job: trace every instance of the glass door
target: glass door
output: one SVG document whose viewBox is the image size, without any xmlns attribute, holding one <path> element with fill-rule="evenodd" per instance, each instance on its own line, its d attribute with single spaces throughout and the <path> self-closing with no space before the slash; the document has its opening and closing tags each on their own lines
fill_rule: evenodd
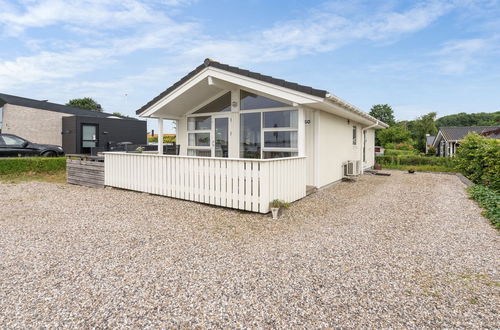
<svg viewBox="0 0 500 330">
<path fill-rule="evenodd" d="M 91 152 L 91 148 L 97 147 L 98 140 L 97 137 L 97 125 L 93 124 L 82 124 L 82 133 L 81 152 L 85 154 L 90 154 Z"/>
<path fill-rule="evenodd" d="M 212 142 L 213 152 L 214 157 L 219 157 L 228 158 L 229 144 L 229 124 L 230 120 L 228 116 L 213 116 L 212 134 L 213 138 Z"/>
</svg>

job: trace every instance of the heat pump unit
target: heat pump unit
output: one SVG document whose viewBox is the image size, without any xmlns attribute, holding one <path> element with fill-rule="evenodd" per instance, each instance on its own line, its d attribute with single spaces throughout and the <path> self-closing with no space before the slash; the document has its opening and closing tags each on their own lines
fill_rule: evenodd
<svg viewBox="0 0 500 330">
<path fill-rule="evenodd" d="M 343 163 L 343 173 L 344 177 L 353 176 L 359 175 L 361 172 L 361 162 L 359 161 L 348 161 Z"/>
</svg>

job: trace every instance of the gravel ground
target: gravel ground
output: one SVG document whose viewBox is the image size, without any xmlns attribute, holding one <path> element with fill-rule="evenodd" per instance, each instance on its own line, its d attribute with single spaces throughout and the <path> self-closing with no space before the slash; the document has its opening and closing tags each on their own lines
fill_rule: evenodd
<svg viewBox="0 0 500 330">
<path fill-rule="evenodd" d="M 302 327 L 433 327 L 498 328 L 500 321 L 498 311 L 500 305 L 499 258 L 500 236 L 480 214 L 480 209 L 467 198 L 463 183 L 454 175 L 418 173 L 414 175 L 392 170 L 392 177 L 364 176 L 356 183 L 341 183 L 320 191 L 294 204 L 279 221 L 272 221 L 270 216 L 241 212 L 156 196 L 114 189 L 97 189 L 49 183 L 0 184 L 0 323 L 2 328 L 91 327 Z"/>
</svg>

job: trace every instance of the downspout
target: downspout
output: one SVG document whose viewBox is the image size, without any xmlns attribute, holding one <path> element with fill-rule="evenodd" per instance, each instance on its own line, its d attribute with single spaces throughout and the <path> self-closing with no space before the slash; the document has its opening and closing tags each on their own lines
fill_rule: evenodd
<svg viewBox="0 0 500 330">
<path fill-rule="evenodd" d="M 364 136 L 365 131 L 371 128 L 375 127 L 379 125 L 379 121 L 377 120 L 375 124 L 362 128 L 361 135 L 361 153 L 360 157 L 361 167 L 361 174 L 364 174 L 363 154 L 363 151 L 365 147 L 364 145 L 365 141 L 365 134 Z"/>
</svg>

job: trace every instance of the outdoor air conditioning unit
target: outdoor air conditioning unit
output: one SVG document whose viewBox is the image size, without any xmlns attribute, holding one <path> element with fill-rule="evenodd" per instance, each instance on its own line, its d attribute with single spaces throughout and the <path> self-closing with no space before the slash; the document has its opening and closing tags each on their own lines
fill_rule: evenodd
<svg viewBox="0 0 500 330">
<path fill-rule="evenodd" d="M 343 163 L 343 173 L 344 177 L 355 176 L 359 175 L 361 172 L 361 161 L 348 161 Z"/>
</svg>

